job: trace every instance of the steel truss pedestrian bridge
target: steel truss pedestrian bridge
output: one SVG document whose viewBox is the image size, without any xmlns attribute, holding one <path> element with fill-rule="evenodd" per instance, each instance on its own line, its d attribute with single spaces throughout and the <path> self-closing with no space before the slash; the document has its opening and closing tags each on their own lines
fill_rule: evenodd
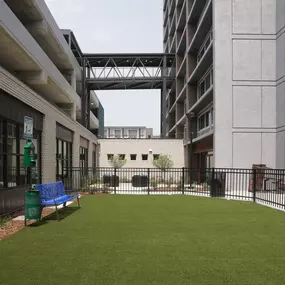
<svg viewBox="0 0 285 285">
<path fill-rule="evenodd" d="M 166 129 L 166 100 L 167 90 L 171 88 L 175 82 L 176 75 L 175 60 L 175 54 L 157 53 L 146 54 L 142 53 L 127 54 L 98 54 L 82 53 L 82 52 L 73 33 L 71 33 L 70 44 L 73 53 L 82 69 L 81 107 L 82 117 L 82 125 L 89 129 L 90 125 L 90 90 L 125 90 L 148 89 L 161 89 L 161 135 L 165 137 Z"/>
<path fill-rule="evenodd" d="M 170 88 L 175 79 L 175 74 L 169 70 L 172 66 L 175 58 L 175 54 L 84 54 L 85 66 L 88 70 L 86 79 L 88 88 L 92 90 L 111 90 L 134 89 L 163 89 L 163 84 L 166 84 L 166 88 Z"/>
</svg>

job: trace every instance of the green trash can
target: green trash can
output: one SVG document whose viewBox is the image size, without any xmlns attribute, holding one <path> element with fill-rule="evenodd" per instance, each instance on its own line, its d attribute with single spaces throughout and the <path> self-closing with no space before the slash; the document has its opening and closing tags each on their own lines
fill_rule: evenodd
<svg viewBox="0 0 285 285">
<path fill-rule="evenodd" d="M 40 220 L 41 216 L 41 212 L 40 195 L 40 191 L 36 190 L 30 190 L 25 192 L 25 226 L 26 224 L 26 220 Z"/>
</svg>

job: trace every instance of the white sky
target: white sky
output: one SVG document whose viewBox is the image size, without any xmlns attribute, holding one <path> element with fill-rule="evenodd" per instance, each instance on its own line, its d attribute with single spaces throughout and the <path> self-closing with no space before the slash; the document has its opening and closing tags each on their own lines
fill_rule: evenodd
<svg viewBox="0 0 285 285">
<path fill-rule="evenodd" d="M 96 53 L 154 53 L 163 51 L 163 23 L 163 0 L 45 0 L 53 14 L 60 28 L 73 30 L 83 52 Z M 137 91 L 106 91 L 96 92 L 105 110 L 105 125 L 140 125 L 154 128 L 154 133 L 159 135 L 160 127 L 160 90 L 141 90 Z"/>
</svg>

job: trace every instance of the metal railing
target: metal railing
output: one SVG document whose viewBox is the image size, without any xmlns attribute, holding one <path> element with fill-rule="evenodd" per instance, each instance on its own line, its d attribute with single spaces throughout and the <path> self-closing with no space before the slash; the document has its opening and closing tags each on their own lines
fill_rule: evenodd
<svg viewBox="0 0 285 285">
<path fill-rule="evenodd" d="M 285 209 L 285 170 L 267 169 L 242 169 L 220 168 L 197 169 L 181 168 L 174 168 L 163 170 L 152 168 L 123 168 L 119 169 L 111 168 L 100 168 L 88 169 L 88 175 L 82 175 L 83 171 L 79 168 L 72 168 L 72 176 L 65 181 L 66 187 L 73 191 L 97 193 L 122 194 L 153 195 L 173 194 L 218 197 L 228 199 L 235 199 L 255 202 L 281 209 Z"/>
<path fill-rule="evenodd" d="M 67 192 L 87 192 L 93 194 L 97 193 L 120 194 L 149 195 L 189 195 L 210 197 L 248 201 L 254 202 L 281 210 L 285 210 L 285 169 L 242 169 L 220 168 L 197 169 L 183 168 L 174 168 L 162 170 L 154 168 L 124 168 L 118 169 L 110 168 L 70 168 L 66 175 L 61 178 L 65 185 Z M 7 215 L 24 208 L 24 192 L 30 188 L 29 184 L 5 189 L 0 189 L 0 216 Z"/>
</svg>

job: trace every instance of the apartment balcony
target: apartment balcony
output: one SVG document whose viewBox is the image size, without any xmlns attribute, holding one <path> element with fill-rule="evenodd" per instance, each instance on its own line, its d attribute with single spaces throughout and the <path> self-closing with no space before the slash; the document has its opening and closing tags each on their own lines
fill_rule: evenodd
<svg viewBox="0 0 285 285">
<path fill-rule="evenodd" d="M 186 16 L 187 16 L 186 13 L 186 1 L 184 1 L 184 4 L 183 1 L 181 1 L 183 4 L 182 8 L 181 9 L 180 14 L 178 14 L 178 18 L 176 30 L 180 31 L 184 31 L 183 30 L 186 25 L 186 19 L 187 21 Z"/>
<path fill-rule="evenodd" d="M 180 32 L 177 32 L 177 43 L 178 41 L 177 48 L 177 52 L 180 56 L 182 54 L 184 55 L 186 51 L 186 42 L 187 44 L 186 29 L 187 31 L 186 26 L 184 30 L 181 35 L 180 37 Z"/>
<path fill-rule="evenodd" d="M 187 85 L 184 85 L 181 90 L 180 93 L 179 91 L 180 89 L 177 88 L 178 91 L 176 99 L 176 102 L 184 102 L 186 98 Z"/>
<path fill-rule="evenodd" d="M 166 27 L 167 26 L 168 18 L 168 9 L 167 7 L 164 11 L 163 20 L 163 26 Z"/>
<path fill-rule="evenodd" d="M 176 109 L 176 100 L 175 102 L 169 105 L 169 109 L 168 114 L 170 114 L 175 113 Z"/>
<path fill-rule="evenodd" d="M 99 121 L 95 115 L 94 115 L 92 111 L 90 113 L 90 129 L 98 129 L 99 127 Z"/>
<path fill-rule="evenodd" d="M 164 0 L 163 5 L 163 11 L 166 11 L 167 7 L 168 0 Z"/>
<path fill-rule="evenodd" d="M 207 0 L 194 0 L 193 4 L 192 5 L 188 14 L 188 22 L 193 25 L 196 25 L 200 18 L 204 8 L 207 2 Z"/>
<path fill-rule="evenodd" d="M 181 8 L 183 4 L 184 2 L 185 4 L 185 0 L 176 0 L 176 6 L 177 8 Z"/>
<path fill-rule="evenodd" d="M 207 71 L 212 66 L 213 62 L 213 43 L 211 40 L 211 42 L 207 49 L 203 55 L 195 68 L 191 74 L 189 79 L 188 82 L 190 84 L 194 84 L 198 82 L 201 78 Z"/>
<path fill-rule="evenodd" d="M 169 30 L 168 26 L 164 28 L 163 42 L 166 43 L 169 35 Z"/>
<path fill-rule="evenodd" d="M 173 37 L 171 36 L 169 37 L 170 43 L 170 53 L 175 53 L 176 51 L 176 35 L 177 37 L 176 33 Z"/>
<path fill-rule="evenodd" d="M 176 19 L 175 15 L 171 18 L 169 28 L 169 35 L 173 36 L 175 34 L 176 28 Z"/>
<path fill-rule="evenodd" d="M 195 33 L 189 46 L 188 52 L 191 53 L 198 53 L 199 50 L 205 39 L 206 38 L 208 33 L 212 26 L 213 19 L 212 18 L 212 2 L 213 1 L 209 0 L 208 1 L 205 7 L 199 20 L 198 21 L 197 29 Z"/>
<path fill-rule="evenodd" d="M 64 103 L 73 103 L 77 95 L 75 91 L 65 78 L 59 71 L 54 64 L 27 30 L 3 0 L 0 4 L 0 16 L 1 20 L 0 25 L 0 35 L 1 39 L 0 44 L 0 64 L 9 71 L 17 74 L 17 77 L 24 81 L 29 86 L 48 100 L 57 104 Z"/>
<path fill-rule="evenodd" d="M 168 92 L 167 97 L 166 95 L 166 100 L 167 100 L 171 97 L 173 96 L 174 98 L 176 90 L 176 86 L 175 81 L 174 81 Z"/>
<path fill-rule="evenodd" d="M 180 116 L 177 121 L 176 125 L 179 126 L 184 126 L 186 123 L 186 115 L 184 114 Z"/>
<path fill-rule="evenodd" d="M 30 33 L 59 70 L 64 71 L 71 70 L 75 69 L 73 67 L 76 62 L 72 52 L 66 42 L 50 11 L 44 1 L 32 0 L 21 0 L 20 6 L 18 0 L 5 0 L 7 4 L 20 21 L 26 28 Z"/>
<path fill-rule="evenodd" d="M 184 78 L 186 75 L 187 64 L 186 55 L 182 60 L 182 62 L 181 63 L 177 61 L 177 71 L 178 69 L 176 76 L 179 78 Z"/>
<path fill-rule="evenodd" d="M 92 111 L 92 109 L 97 108 L 95 104 L 97 103 L 93 103 L 91 102 L 95 99 L 94 98 L 90 93 L 90 97 L 92 98 L 90 104 L 90 129 L 98 129 L 99 127 L 99 123 L 98 119 Z M 82 117 L 81 110 L 81 98 L 78 94 L 77 96 L 76 103 L 76 117 L 77 121 L 81 122 L 81 115 Z M 99 103 L 98 106 L 99 108 Z M 97 99 L 98 101 L 98 98 Z"/>
<path fill-rule="evenodd" d="M 213 124 L 209 126 L 198 131 L 195 138 L 192 139 L 193 143 L 198 142 L 209 137 L 210 135 L 211 137 L 214 133 L 214 126 Z"/>
<path fill-rule="evenodd" d="M 170 17 L 174 15 L 175 9 L 176 0 L 170 0 L 169 11 L 169 15 Z"/>
<path fill-rule="evenodd" d="M 91 106 L 97 108 L 99 108 L 99 100 L 95 92 L 94 91 L 90 91 L 90 96 Z"/>
<path fill-rule="evenodd" d="M 200 112 L 204 109 L 210 104 L 213 102 L 213 84 L 196 102 L 189 110 L 187 113 L 194 113 L 196 114 Z"/>
</svg>

